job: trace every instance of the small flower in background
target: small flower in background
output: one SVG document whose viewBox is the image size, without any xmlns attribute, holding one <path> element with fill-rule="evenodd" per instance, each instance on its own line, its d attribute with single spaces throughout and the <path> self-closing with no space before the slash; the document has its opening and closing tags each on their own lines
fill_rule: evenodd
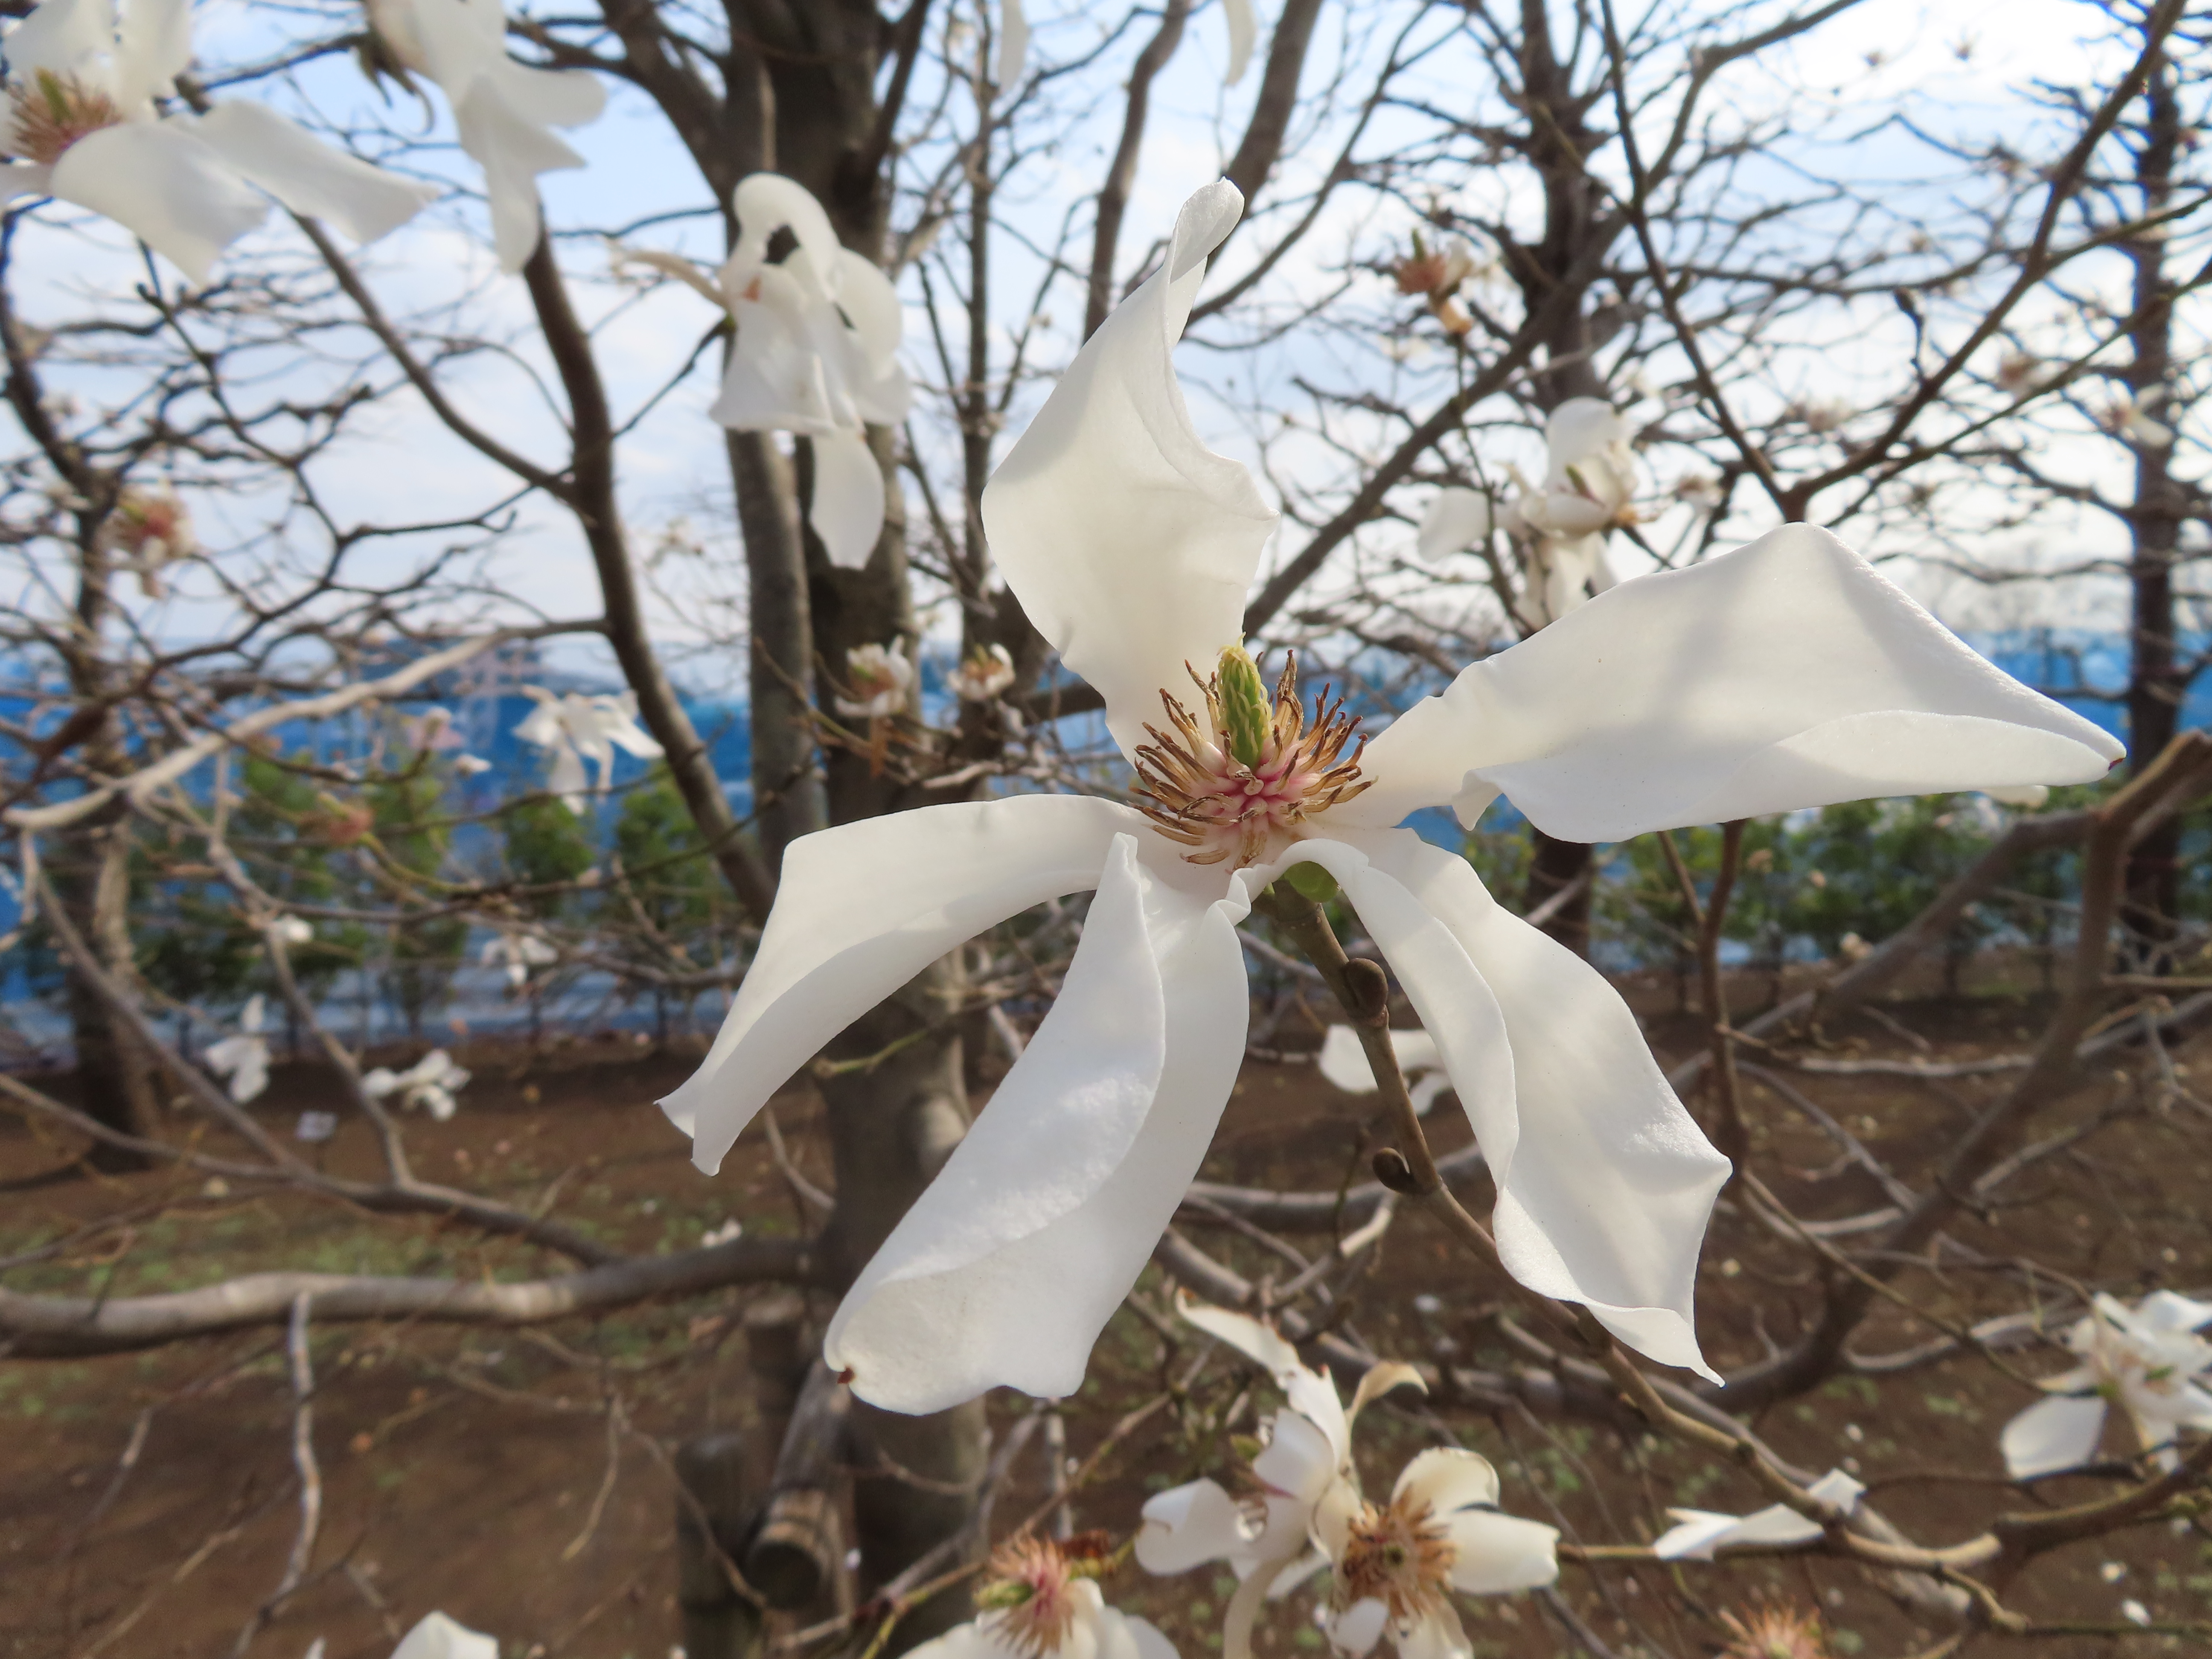
<svg viewBox="0 0 2212 1659">
<path fill-rule="evenodd" d="M 154 100 L 169 95 L 191 57 L 190 0 L 135 0 L 118 15 L 112 0 L 48 0 L 9 29 L 4 40 L 6 105 L 0 113 L 0 149 L 15 158 L 0 170 L 0 202 L 47 194 L 112 218 L 176 265 L 194 285 L 204 284 L 220 252 L 267 216 L 264 191 L 295 212 L 329 220 L 356 241 L 370 241 L 406 220 L 438 193 L 434 187 L 398 178 L 325 144 L 290 119 L 256 102 L 226 100 L 205 113 L 160 114 Z"/>
<path fill-rule="evenodd" d="M 2153 1616 L 2144 1603 L 2134 1598 L 2127 1598 L 2121 1602 L 2119 1610 L 2123 1618 L 2130 1623 L 2140 1626 L 2148 1627 L 2153 1621 Z"/>
<path fill-rule="evenodd" d="M 2051 1395 L 2014 1416 L 2001 1432 L 2001 1448 L 2009 1474 L 2021 1480 L 2080 1467 L 2096 1456 L 2109 1404 L 2118 1403 L 2130 1418 L 2141 1446 L 2170 1464 L 2180 1428 L 2212 1431 L 2212 1343 L 2195 1333 L 2212 1320 L 2212 1305 L 2160 1290 L 2146 1297 L 2132 1310 L 2109 1294 L 2098 1294 L 2091 1309 L 2062 1339 L 2086 1363 L 2042 1384 Z"/>
<path fill-rule="evenodd" d="M 1674 1507 L 1667 1511 L 1679 1523 L 1653 1543 L 1654 1553 L 1661 1559 L 1711 1560 L 1719 1548 L 1740 1546 L 1784 1547 L 1813 1541 L 1824 1534 L 1821 1524 L 1779 1503 L 1745 1516 Z M 1832 1469 L 1805 1487 L 1810 1495 L 1847 1516 L 1866 1488 L 1843 1469 Z"/>
<path fill-rule="evenodd" d="M 2008 351 L 2000 360 L 1995 378 L 1999 389 L 2016 394 L 2036 389 L 2045 375 L 2045 365 L 2035 356 L 2016 349 Z"/>
<path fill-rule="evenodd" d="M 265 1091 L 269 1079 L 270 1053 L 268 1042 L 261 1034 L 264 1016 L 264 999 L 258 994 L 248 1000 L 240 1015 L 238 1031 L 209 1046 L 201 1056 L 208 1069 L 226 1081 L 230 1099 L 241 1104 L 252 1101 Z"/>
<path fill-rule="evenodd" d="M 779 174 L 762 173 L 740 179 L 732 196 L 740 238 L 720 272 L 711 278 L 688 259 L 660 250 L 623 250 L 617 258 L 670 274 L 728 312 L 737 328 L 720 392 L 708 413 L 732 431 L 787 431 L 810 439 L 815 470 L 807 518 L 833 564 L 843 568 L 866 568 L 880 538 L 887 501 L 884 476 L 866 435 L 868 425 L 896 426 L 907 416 L 912 389 L 897 360 L 903 313 L 894 284 L 873 262 L 841 245 L 825 211 L 805 186 Z M 769 242 L 787 229 L 797 245 L 779 264 L 768 263 Z"/>
<path fill-rule="evenodd" d="M 1813 434 L 1826 434 L 1837 430 L 1847 422 L 1854 411 L 1848 403 L 1839 398 L 1801 398 L 1790 404 L 1784 411 L 1784 419 L 1802 423 Z"/>
<path fill-rule="evenodd" d="M 742 1222 L 731 1218 L 716 1227 L 702 1233 L 698 1243 L 703 1248 L 711 1248 L 735 1242 L 743 1236 Z"/>
<path fill-rule="evenodd" d="M 313 924 L 305 919 L 295 915 L 279 918 L 273 925 L 273 930 L 277 939 L 286 945 L 297 946 L 313 943 L 315 937 Z"/>
<path fill-rule="evenodd" d="M 573 692 L 558 696 L 540 686 L 521 688 L 538 705 L 513 731 L 523 741 L 553 752 L 546 787 L 579 817 L 587 809 L 589 793 L 606 794 L 611 787 L 616 750 L 642 758 L 659 758 L 665 751 L 636 722 L 635 693 L 589 695 Z M 586 762 L 599 769 L 596 785 L 587 781 Z"/>
<path fill-rule="evenodd" d="M 605 110 L 605 91 L 590 71 L 547 70 L 525 65 L 507 57 L 507 15 L 497 0 L 367 0 L 368 18 L 378 40 L 400 70 L 422 74 L 442 88 L 450 104 L 461 146 L 482 167 L 500 267 L 509 273 L 520 270 L 540 242 L 542 226 L 536 178 L 544 172 L 582 167 L 585 160 L 551 131 L 588 125 Z"/>
<path fill-rule="evenodd" d="M 1724 503 L 1725 496 L 1720 479 L 1708 474 L 1690 473 L 1679 479 L 1671 492 L 1674 498 L 1698 511 L 1710 514 L 1718 509 Z"/>
<path fill-rule="evenodd" d="M 846 690 L 833 698 L 838 713 L 850 719 L 881 719 L 904 713 L 908 704 L 908 695 L 915 682 L 915 670 L 896 641 L 889 645 L 871 644 L 848 650 Z"/>
<path fill-rule="evenodd" d="M 426 1110 L 435 1121 L 450 1121 L 458 1109 L 454 1094 L 470 1081 L 471 1073 L 453 1062 L 444 1049 L 434 1049 L 405 1072 L 395 1073 L 385 1067 L 374 1068 L 362 1079 L 362 1091 L 374 1101 L 396 1095 L 402 1108 Z"/>
<path fill-rule="evenodd" d="M 468 1629 L 441 1612 L 434 1612 L 427 1615 L 405 1634 L 391 1659 L 499 1659 L 499 1644 L 495 1637 Z"/>
<path fill-rule="evenodd" d="M 2155 417 L 2155 412 L 2165 402 L 2166 386 L 2154 386 L 2137 394 L 2124 388 L 2100 413 L 2100 422 L 2103 428 L 2137 447 L 2148 449 L 2162 449 L 2171 447 L 2177 438 L 2173 428 Z"/>
<path fill-rule="evenodd" d="M 1454 552 L 1487 543 L 1494 530 L 1505 530 L 1520 552 L 1521 581 L 1514 608 L 1524 628 L 1533 634 L 1616 584 L 1606 556 L 1606 538 L 1612 530 L 1636 524 L 1639 517 L 1632 503 L 1637 481 L 1629 423 L 1600 398 L 1566 399 L 1546 421 L 1547 469 L 1541 483 L 1533 486 L 1513 468 L 1506 469 L 1517 490 L 1500 515 L 1486 493 L 1454 486 L 1439 491 L 1425 514 L 1416 538 L 1418 556 L 1432 563 Z"/>
<path fill-rule="evenodd" d="M 1389 1037 L 1401 1071 L 1407 1081 L 1409 1096 L 1416 1115 L 1425 1115 L 1438 1096 L 1452 1086 L 1435 1039 L 1425 1030 L 1392 1029 Z M 1318 1069 L 1331 1084 L 1350 1094 L 1373 1094 L 1379 1088 L 1357 1031 L 1348 1024 L 1330 1025 L 1317 1058 Z"/>
<path fill-rule="evenodd" d="M 1552 1583 L 1557 1578 L 1557 1529 L 1498 1511 L 1498 1479 L 1486 1458 L 1460 1449 L 1430 1449 L 1410 1460 L 1382 1504 L 1363 1498 L 1350 1437 L 1364 1407 L 1401 1384 L 1419 1385 L 1419 1375 L 1405 1364 L 1379 1364 L 1364 1376 L 1347 1411 L 1326 1372 L 1305 1368 L 1291 1345 L 1269 1327 L 1244 1316 L 1184 1300 L 1181 1316 L 1266 1368 L 1286 1395 L 1287 1408 L 1262 1421 L 1263 1443 L 1249 1465 L 1262 1495 L 1256 1504 L 1237 1504 L 1218 1484 L 1206 1479 L 1158 1494 L 1146 1504 L 1134 1553 L 1147 1570 L 1165 1575 L 1225 1560 L 1244 1584 L 1230 1605 L 1222 1647 L 1232 1657 L 1250 1653 L 1250 1631 L 1262 1599 L 1279 1597 L 1325 1566 L 1330 1571 L 1324 1618 L 1330 1643 L 1340 1651 L 1364 1656 L 1387 1633 L 1407 1659 L 1468 1650 L 1450 1593 L 1498 1594 Z"/>
<path fill-rule="evenodd" d="M 301 1114 L 295 1132 L 295 1138 L 303 1143 L 313 1145 L 325 1144 L 334 1139 L 340 1122 L 336 1114 L 319 1110 L 306 1110 Z"/>
<path fill-rule="evenodd" d="M 558 951 L 538 936 L 516 929 L 501 929 L 482 946 L 479 960 L 485 966 L 501 965 L 509 988 L 519 988 L 526 982 L 533 968 L 546 965 L 558 960 Z"/>
<path fill-rule="evenodd" d="M 980 1615 L 914 1650 L 911 1659 L 1047 1659 L 1047 1656 L 1065 1656 L 1066 1659 L 1177 1659 L 1172 1644 L 1150 1622 L 1106 1605 L 1097 1583 L 1114 1565 L 1114 1556 L 1103 1535 L 1091 1533 L 1065 1540 L 1021 1535 L 1003 1543 L 989 1559 L 975 1599 Z"/>
<path fill-rule="evenodd" d="M 1016 674 L 1011 654 L 1003 644 L 975 647 L 947 678 L 957 696 L 965 701 L 988 703 L 1012 685 Z"/>
<path fill-rule="evenodd" d="M 1741 1611 L 1723 1610 L 1719 1620 L 1732 1638 L 1723 1650 L 1723 1659 L 1831 1659 L 1821 1618 L 1815 1609 L 1802 1607 L 1783 1595 L 1771 1593 L 1757 1596 Z"/>
<path fill-rule="evenodd" d="M 101 540 L 117 567 L 134 573 L 143 596 L 154 600 L 165 597 L 166 586 L 161 573 L 166 566 L 190 557 L 198 550 L 188 510 L 173 487 L 166 483 L 155 487 L 128 486 L 120 493 L 113 510 L 101 527 Z"/>
<path fill-rule="evenodd" d="M 1412 238 L 1413 253 L 1397 263 L 1391 273 L 1401 295 L 1421 297 L 1447 331 L 1459 337 L 1471 332 L 1474 324 L 1455 298 L 1460 288 L 1478 267 L 1475 258 L 1464 241 L 1452 237 L 1431 250 L 1418 230 Z"/>
</svg>

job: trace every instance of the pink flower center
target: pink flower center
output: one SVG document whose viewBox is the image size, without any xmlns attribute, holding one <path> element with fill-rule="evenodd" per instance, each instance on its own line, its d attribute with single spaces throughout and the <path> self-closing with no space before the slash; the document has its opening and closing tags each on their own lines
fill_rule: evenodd
<svg viewBox="0 0 2212 1659">
<path fill-rule="evenodd" d="M 1344 752 L 1358 734 L 1358 720 L 1322 696 L 1316 698 L 1310 728 L 1299 705 L 1294 659 L 1279 680 L 1268 713 L 1268 727 L 1252 764 L 1233 754 L 1218 674 L 1199 683 L 1207 716 L 1206 726 L 1164 689 L 1160 696 L 1175 734 L 1146 726 L 1154 743 L 1139 749 L 1138 805 L 1163 835 L 1193 849 L 1182 854 L 1191 863 L 1209 865 L 1233 860 L 1232 869 L 1263 861 L 1285 841 L 1300 837 L 1304 821 L 1369 787 L 1358 769 L 1364 736 L 1346 760 Z"/>
</svg>

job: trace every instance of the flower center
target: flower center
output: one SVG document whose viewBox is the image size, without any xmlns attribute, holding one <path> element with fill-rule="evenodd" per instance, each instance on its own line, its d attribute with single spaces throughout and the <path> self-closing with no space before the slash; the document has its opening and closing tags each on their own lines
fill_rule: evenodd
<svg viewBox="0 0 2212 1659">
<path fill-rule="evenodd" d="M 1182 855 L 1190 862 L 1206 866 L 1233 859 L 1232 869 L 1262 861 L 1281 839 L 1298 837 L 1304 820 L 1363 792 L 1371 782 L 1358 776 L 1364 735 L 1347 760 L 1343 757 L 1360 723 L 1322 696 L 1316 697 L 1310 728 L 1300 707 L 1294 657 L 1269 695 L 1252 659 L 1239 647 L 1223 650 L 1215 674 L 1202 681 L 1190 671 L 1203 696 L 1206 725 L 1164 688 L 1160 696 L 1174 734 L 1147 724 L 1153 743 L 1138 750 L 1139 805 L 1161 834 L 1193 849 Z"/>
<path fill-rule="evenodd" d="M 1383 1507 L 1368 1502 L 1350 1525 L 1344 1553 L 1337 1565 L 1333 1600 L 1340 1610 L 1369 1598 L 1384 1602 L 1393 1626 L 1401 1627 L 1426 1617 L 1444 1604 L 1455 1552 L 1443 1525 L 1433 1519 L 1428 1504 L 1414 1505 L 1395 1499 Z"/>
<path fill-rule="evenodd" d="M 1073 1587 L 1079 1579 L 1097 1577 L 1106 1564 L 1108 1548 L 1102 1534 L 1086 1534 L 1062 1542 L 1038 1537 L 1017 1537 L 1000 1547 L 986 1567 L 987 1582 L 975 1599 L 995 1623 L 994 1634 L 1017 1651 L 1038 1658 L 1059 1651 L 1076 1621 L 1080 1603 Z"/>
<path fill-rule="evenodd" d="M 15 153 L 40 165 L 52 165 L 70 146 L 94 131 L 121 124 L 124 116 L 106 93 L 85 86 L 78 78 L 41 69 L 35 72 L 29 85 L 18 83 L 9 88 Z"/>
</svg>

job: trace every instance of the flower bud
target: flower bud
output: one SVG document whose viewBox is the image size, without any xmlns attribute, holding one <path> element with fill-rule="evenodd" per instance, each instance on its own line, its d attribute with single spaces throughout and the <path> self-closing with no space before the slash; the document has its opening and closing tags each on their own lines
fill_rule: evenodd
<svg viewBox="0 0 2212 1659">
<path fill-rule="evenodd" d="M 1255 767 L 1262 762 L 1273 727 L 1271 696 L 1254 659 L 1240 645 L 1223 648 L 1217 669 L 1224 733 L 1234 758 L 1246 767 Z"/>
</svg>

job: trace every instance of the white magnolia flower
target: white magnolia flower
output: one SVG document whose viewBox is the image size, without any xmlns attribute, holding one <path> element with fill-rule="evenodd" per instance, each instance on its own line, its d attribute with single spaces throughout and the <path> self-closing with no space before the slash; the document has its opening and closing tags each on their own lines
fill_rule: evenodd
<svg viewBox="0 0 2212 1659">
<path fill-rule="evenodd" d="M 975 1600 L 983 1613 L 912 1650 L 915 1659 L 1177 1659 L 1173 1644 L 1148 1621 L 1106 1605 L 1096 1578 L 1109 1565 L 1103 1556 L 1085 1552 L 1079 1542 L 1064 1543 L 1045 1537 L 1024 1536 L 1011 1540 L 993 1554 Z"/>
<path fill-rule="evenodd" d="M 975 647 L 947 678 L 957 696 L 967 702 L 988 702 L 1000 695 L 1014 682 L 1015 670 L 1010 653 L 1003 644 Z"/>
<path fill-rule="evenodd" d="M 310 1109 L 301 1112 L 295 1126 L 295 1138 L 304 1143 L 313 1145 L 325 1144 L 334 1139 L 340 1123 L 336 1114 L 327 1111 Z"/>
<path fill-rule="evenodd" d="M 1626 582 L 1523 642 L 1477 663 L 1357 750 L 1350 718 L 1322 709 L 1308 730 L 1288 674 L 1272 702 L 1237 640 L 1247 589 L 1277 521 L 1243 465 L 1206 450 L 1193 428 L 1170 358 L 1206 265 L 1242 205 L 1225 182 L 1186 204 L 1160 268 L 1081 349 L 987 489 L 981 511 L 999 568 L 1040 632 L 1103 696 L 1107 727 L 1139 775 L 1143 805 L 1048 793 L 939 805 L 844 824 L 793 842 L 755 959 L 705 1062 L 663 1105 L 711 1173 L 771 1092 L 836 1034 L 948 950 L 1034 903 L 1097 889 L 1060 998 L 971 1129 L 845 1297 L 824 1345 L 860 1396 L 893 1410 L 935 1411 L 1000 1383 L 1050 1396 L 1077 1390 L 1091 1344 L 1137 1277 L 1202 1159 L 1244 1054 L 1249 997 L 1237 929 L 1257 894 L 1296 862 L 1334 876 L 1436 1042 L 1496 1181 L 1495 1237 L 1508 1271 L 1540 1293 L 1582 1304 L 1631 1346 L 1662 1362 L 1705 1370 L 1691 1324 L 1698 1247 L 1727 1166 L 1668 1088 L 1626 1005 L 1594 967 L 1495 904 L 1467 860 L 1396 826 L 1417 807 L 1449 802 L 1469 824 L 1501 791 L 1547 834 L 1585 843 L 1869 796 L 2099 777 L 2123 748 L 2094 726 L 1998 672 L 1826 532 L 1795 524 L 1705 564 Z M 1193 664 L 1216 664 L 1198 716 L 1185 708 Z"/>
<path fill-rule="evenodd" d="M 362 1080 L 362 1091 L 374 1100 L 397 1095 L 401 1108 L 425 1109 L 435 1121 L 448 1121 L 456 1113 L 455 1092 L 466 1085 L 472 1074 L 453 1062 L 445 1049 L 434 1049 L 406 1071 L 396 1073 L 381 1066 L 370 1071 Z"/>
<path fill-rule="evenodd" d="M 241 1012 L 237 1032 L 208 1046 L 202 1057 L 208 1069 L 227 1080 L 228 1092 L 234 1102 L 245 1104 L 264 1091 L 269 1080 L 270 1050 L 267 1040 L 260 1035 L 264 1019 L 264 999 L 258 994 L 248 1000 Z"/>
<path fill-rule="evenodd" d="M 288 945 L 296 946 L 312 943 L 315 937 L 313 924 L 305 919 L 295 916 L 285 916 L 277 920 L 274 925 L 274 932 L 280 941 Z"/>
<path fill-rule="evenodd" d="M 0 40 L 6 63 L 6 107 L 0 114 L 0 150 L 15 158 L 0 169 L 0 204 L 21 197 L 51 195 L 112 218 L 179 267 L 194 284 L 204 283 L 222 250 L 264 219 L 269 195 L 295 212 L 327 219 L 356 240 L 372 240 L 410 217 L 437 193 L 433 187 L 404 180 L 325 145 L 291 120 L 258 103 L 227 100 L 203 116 L 185 111 L 164 116 L 155 106 L 191 60 L 190 0 L 131 0 L 118 19 L 114 0 L 46 0 Z"/>
<path fill-rule="evenodd" d="M 485 966 L 501 965 L 508 986 L 518 988 L 527 982 L 532 969 L 557 961 L 559 954 L 552 946 L 533 934 L 518 930 L 501 929 L 484 943 L 480 952 L 480 962 Z"/>
<path fill-rule="evenodd" d="M 999 58 L 994 78 L 1000 89 L 1012 89 L 1018 82 L 1025 67 L 1030 33 L 1023 0 L 1002 0 Z M 1223 11 L 1227 26 L 1229 54 L 1223 84 L 1231 86 L 1240 82 L 1248 67 L 1256 36 L 1256 23 L 1250 0 L 1223 0 Z"/>
<path fill-rule="evenodd" d="M 391 1659 L 499 1659 L 499 1643 L 495 1637 L 465 1628 L 442 1612 L 431 1612 L 409 1631 Z"/>
<path fill-rule="evenodd" d="M 553 751 L 546 787 L 576 815 L 585 812 L 588 791 L 605 794 L 611 787 L 616 750 L 647 759 L 662 756 L 662 747 L 637 726 L 635 693 L 589 695 L 573 692 L 558 696 L 539 686 L 520 688 L 538 706 L 513 731 L 521 740 Z M 587 784 L 586 762 L 599 768 L 597 784 Z"/>
<path fill-rule="evenodd" d="M 604 110 L 606 94 L 593 75 L 585 70 L 550 70 L 521 64 L 506 55 L 507 18 L 499 0 L 366 0 L 369 22 L 400 66 L 437 82 L 447 96 L 462 148 L 483 167 L 497 257 L 503 270 L 518 271 L 536 249 L 543 230 L 535 177 L 545 172 L 582 167 L 584 160 L 550 129 L 576 127 L 594 121 Z"/>
<path fill-rule="evenodd" d="M 815 466 L 808 518 L 832 563 L 848 569 L 866 567 L 879 538 L 885 510 L 885 480 L 865 434 L 867 425 L 896 425 L 906 416 L 912 392 L 897 359 L 903 314 L 894 284 L 872 262 L 841 245 L 824 210 L 805 187 L 781 175 L 762 173 L 740 180 L 732 197 L 741 236 L 728 259 L 712 279 L 681 257 L 648 250 L 629 251 L 623 257 L 674 276 L 729 312 L 737 329 L 719 397 L 708 412 L 733 431 L 789 431 L 811 440 Z M 797 245 L 780 264 L 768 263 L 769 243 L 787 228 Z"/>
<path fill-rule="evenodd" d="M 1449 555 L 1486 543 L 1498 524 L 1491 497 L 1484 492 L 1460 486 L 1449 486 L 1439 490 L 1426 510 L 1417 532 L 1416 552 L 1422 560 L 1434 564 Z"/>
<path fill-rule="evenodd" d="M 1250 1464 L 1262 1496 L 1253 1505 L 1238 1505 L 1218 1483 L 1205 1479 L 1157 1495 L 1146 1504 L 1134 1553 L 1147 1571 L 1168 1574 L 1225 1560 L 1247 1587 L 1231 1602 L 1223 1647 L 1230 1659 L 1249 1653 L 1249 1630 L 1262 1596 L 1281 1595 L 1324 1565 L 1330 1570 L 1327 1630 L 1338 1650 L 1364 1656 L 1386 1632 L 1406 1659 L 1441 1659 L 1470 1651 L 1449 1593 L 1498 1594 L 1552 1583 L 1558 1577 L 1556 1528 L 1498 1512 L 1498 1477 L 1486 1458 L 1460 1449 L 1431 1449 L 1404 1467 L 1386 1504 L 1363 1498 L 1350 1436 L 1364 1405 L 1419 1376 L 1408 1366 L 1384 1364 L 1369 1370 L 1347 1411 L 1326 1372 L 1308 1370 L 1279 1334 L 1245 1316 L 1184 1302 L 1182 1316 L 1262 1364 L 1284 1390 L 1289 1407 L 1262 1424 L 1265 1443 Z"/>
<path fill-rule="evenodd" d="M 1718 1549 L 1737 1546 L 1784 1547 L 1809 1542 L 1824 1535 L 1821 1525 L 1784 1504 L 1778 1504 L 1743 1516 L 1675 1507 L 1667 1511 L 1678 1523 L 1653 1544 L 1654 1553 L 1662 1559 L 1711 1560 Z M 1863 1484 L 1842 1470 L 1832 1469 L 1806 1486 L 1805 1491 L 1844 1516 L 1850 1515 L 1865 1490 Z"/>
<path fill-rule="evenodd" d="M 2132 1310 L 2108 1293 L 2096 1296 L 2090 1313 L 2065 1334 L 2065 1344 L 2085 1360 L 2080 1367 L 2044 1382 L 2051 1395 L 2016 1415 L 2002 1431 L 2001 1446 L 2008 1471 L 2017 1480 L 2078 1468 L 2096 1457 L 2108 1405 L 2116 1402 L 2128 1413 L 2142 1448 L 2166 1455 L 2183 1427 L 2212 1431 L 2212 1343 L 2196 1333 L 2212 1320 L 2212 1305 L 2162 1290 L 2145 1297 Z"/>
<path fill-rule="evenodd" d="M 1401 1071 L 1408 1083 L 1408 1094 L 1417 1115 L 1426 1115 L 1437 1096 L 1453 1086 L 1435 1039 L 1422 1030 L 1392 1030 L 1389 1036 Z M 1347 1024 L 1330 1025 L 1317 1059 L 1318 1069 L 1330 1083 L 1350 1094 L 1376 1093 L 1378 1085 L 1356 1030 Z"/>
<path fill-rule="evenodd" d="M 916 672 L 896 640 L 890 645 L 872 644 L 849 649 L 847 654 L 847 689 L 854 695 L 834 696 L 836 712 L 850 719 L 878 719 L 903 713 Z"/>
<path fill-rule="evenodd" d="M 739 1219 L 729 1218 L 716 1227 L 702 1233 L 699 1241 L 700 1246 L 703 1248 L 715 1247 L 735 1242 L 743 1236 L 743 1227 Z"/>
</svg>

